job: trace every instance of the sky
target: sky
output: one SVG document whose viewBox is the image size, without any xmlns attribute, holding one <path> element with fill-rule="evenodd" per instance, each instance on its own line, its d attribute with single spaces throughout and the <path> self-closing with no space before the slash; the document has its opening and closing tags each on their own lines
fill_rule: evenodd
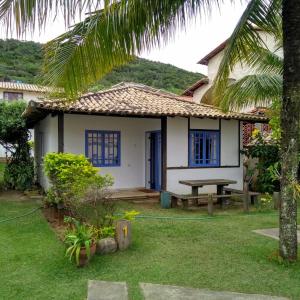
<svg viewBox="0 0 300 300">
<path fill-rule="evenodd" d="M 242 13 L 246 6 L 238 1 L 234 4 L 230 4 L 231 1 L 227 0 L 228 3 L 221 5 L 220 10 L 214 9 L 211 16 L 200 20 L 200 17 L 190 22 L 185 31 L 177 32 L 176 37 L 166 45 L 159 48 L 153 49 L 149 52 L 145 52 L 140 54 L 141 57 L 160 62 L 168 63 L 187 70 L 207 74 L 207 67 L 196 64 L 199 60 L 225 40 L 232 32 Z M 64 25 L 64 21 L 62 17 L 57 17 L 55 21 L 48 24 L 42 33 L 37 32 L 32 35 L 27 35 L 25 40 L 35 40 L 33 41 L 44 43 L 63 33 L 66 29 Z M 6 36 L 4 32 L 0 32 L 0 38 L 5 38 Z"/>
</svg>

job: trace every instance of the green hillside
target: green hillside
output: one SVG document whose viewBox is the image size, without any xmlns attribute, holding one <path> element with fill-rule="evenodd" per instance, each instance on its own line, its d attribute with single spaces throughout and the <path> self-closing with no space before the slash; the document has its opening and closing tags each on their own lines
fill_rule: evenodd
<svg viewBox="0 0 300 300">
<path fill-rule="evenodd" d="M 176 93 L 180 93 L 196 81 L 202 78 L 203 74 L 190 72 L 176 67 L 172 65 L 148 60 L 140 58 L 138 58 L 127 65 L 117 68 L 103 78 L 99 83 L 94 86 L 91 90 L 97 90 L 110 87 L 120 82 L 135 82 L 144 84 Z M 10 39 L 10 40 L 0 40 L 0 80 L 8 79 L 21 81 L 28 83 L 34 83 L 41 67 L 42 61 L 42 44 L 31 42 L 27 42 Z"/>
</svg>

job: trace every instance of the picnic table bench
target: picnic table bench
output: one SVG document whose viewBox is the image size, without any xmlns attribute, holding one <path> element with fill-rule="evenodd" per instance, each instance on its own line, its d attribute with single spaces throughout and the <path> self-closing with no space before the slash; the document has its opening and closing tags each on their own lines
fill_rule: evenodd
<svg viewBox="0 0 300 300">
<path fill-rule="evenodd" d="M 252 205 L 257 203 L 257 199 L 260 194 L 259 192 L 249 191 L 248 190 L 248 194 L 250 202 Z M 234 194 L 232 193 L 239 194 L 244 194 L 245 192 L 241 190 L 225 187 L 224 190 L 225 194 L 232 196 Z"/>
<path fill-rule="evenodd" d="M 253 205 L 257 201 L 257 197 L 260 193 L 248 191 L 248 188 L 244 191 L 232 188 L 226 187 L 230 184 L 236 184 L 237 182 L 233 180 L 223 179 L 208 179 L 204 180 L 183 180 L 179 181 L 179 183 L 190 186 L 192 189 L 192 194 L 188 194 L 182 195 L 183 194 L 170 193 L 171 197 L 171 207 L 177 207 L 179 199 L 182 203 L 183 208 L 188 208 L 189 200 L 192 200 L 194 205 L 199 205 L 198 201 L 202 199 L 206 199 L 208 204 L 208 210 L 209 214 L 212 214 L 213 206 L 213 202 L 216 200 L 223 208 L 224 200 L 230 197 L 242 197 L 244 205 L 244 210 L 248 212 L 249 199 Z M 216 185 L 217 189 L 217 194 L 211 194 L 213 193 L 199 195 L 198 189 L 207 185 Z"/>
</svg>

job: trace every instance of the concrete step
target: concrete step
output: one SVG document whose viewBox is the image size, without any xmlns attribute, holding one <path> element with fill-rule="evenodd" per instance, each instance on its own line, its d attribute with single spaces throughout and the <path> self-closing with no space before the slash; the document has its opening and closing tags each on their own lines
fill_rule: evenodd
<svg viewBox="0 0 300 300">
<path fill-rule="evenodd" d="M 128 291 L 126 282 L 111 282 L 107 281 L 89 280 L 88 283 L 88 293 L 87 300 L 128 300 Z"/>
</svg>

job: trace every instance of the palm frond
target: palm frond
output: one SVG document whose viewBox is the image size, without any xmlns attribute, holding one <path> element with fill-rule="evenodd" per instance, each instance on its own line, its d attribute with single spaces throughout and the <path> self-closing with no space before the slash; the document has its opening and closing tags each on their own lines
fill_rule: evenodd
<svg viewBox="0 0 300 300">
<path fill-rule="evenodd" d="M 265 31 L 273 35 L 277 40 L 278 36 L 278 33 L 281 29 L 281 23 L 280 19 L 281 15 L 281 0 L 251 0 L 240 19 L 230 38 L 228 39 L 223 58 L 219 67 L 218 73 L 215 79 L 214 88 L 214 94 L 217 104 L 220 96 L 226 88 L 230 74 L 233 69 L 238 62 L 248 61 L 251 57 L 249 53 L 253 53 L 265 44 L 260 35 L 261 30 Z"/>
<path fill-rule="evenodd" d="M 276 52 L 281 50 L 281 48 L 277 48 L 275 53 L 273 52 L 268 49 L 261 47 L 260 47 L 255 51 L 249 51 L 247 60 L 245 63 L 250 67 L 254 69 L 259 73 L 272 73 L 282 75 L 283 73 L 283 57 L 279 56 Z"/>
<path fill-rule="evenodd" d="M 282 86 L 283 80 L 281 75 L 277 74 L 257 74 L 253 75 L 249 75 L 242 78 L 229 85 L 225 90 L 222 95 L 220 103 L 220 107 L 224 110 L 237 110 L 244 109 L 248 107 L 263 106 L 269 106 L 272 101 L 276 100 L 281 99 L 282 95 Z"/>
<path fill-rule="evenodd" d="M 82 12 L 86 11 L 88 12 L 99 8 L 103 1 L 85 0 L 12 0 L 2 0 L 0 3 L 0 19 L 8 31 L 16 31 L 19 37 L 29 31 L 33 32 L 38 27 L 42 30 L 47 22 L 55 19 L 57 15 L 62 14 L 65 21 L 66 26 L 69 26 L 76 18 L 80 18 Z"/>
<path fill-rule="evenodd" d="M 204 13 L 209 13 L 214 4 L 218 6 L 224 0 L 146 0 L 123 0 L 111 2 L 102 9 L 94 12 L 82 22 L 78 23 L 67 32 L 47 44 L 44 71 L 46 75 L 44 83 L 65 88 L 66 94 L 70 97 L 75 97 L 80 91 L 84 91 L 89 85 L 102 77 L 114 67 L 128 62 L 133 56 L 138 54 L 142 51 L 158 47 L 170 40 L 177 29 L 184 28 L 191 18 Z"/>
</svg>

